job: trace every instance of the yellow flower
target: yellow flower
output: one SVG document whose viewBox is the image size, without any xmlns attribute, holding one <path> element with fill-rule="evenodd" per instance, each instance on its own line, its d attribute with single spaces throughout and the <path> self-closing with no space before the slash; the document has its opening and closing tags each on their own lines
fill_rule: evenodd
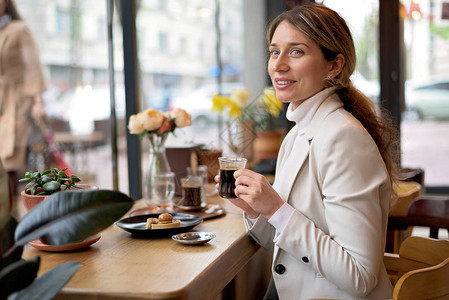
<svg viewBox="0 0 449 300">
<path fill-rule="evenodd" d="M 243 111 L 236 103 L 232 102 L 230 104 L 230 108 L 228 113 L 229 117 L 235 117 L 236 119 L 240 119 L 243 114 Z"/>
<path fill-rule="evenodd" d="M 233 89 L 230 98 L 230 100 L 241 108 L 247 105 L 249 99 L 251 95 L 246 89 L 241 88 L 239 89 Z"/>
<path fill-rule="evenodd" d="M 250 97 L 250 93 L 245 89 L 233 89 L 233 90 L 230 96 L 223 96 L 219 94 L 215 94 L 212 100 L 213 104 L 212 109 L 213 112 L 217 112 L 221 114 L 225 109 L 229 108 L 228 113 L 230 117 L 234 117 L 238 119 L 243 115 L 243 109 L 247 104 Z"/>
<path fill-rule="evenodd" d="M 222 96 L 218 94 L 215 94 L 212 100 L 213 104 L 212 110 L 213 112 L 217 112 L 221 114 L 225 108 L 228 101 L 227 97 Z"/>
<path fill-rule="evenodd" d="M 278 100 L 276 96 L 273 88 L 265 88 L 263 92 L 262 99 L 261 99 L 263 102 L 268 113 L 275 117 L 278 117 L 280 112 L 283 108 L 282 103 Z"/>
</svg>

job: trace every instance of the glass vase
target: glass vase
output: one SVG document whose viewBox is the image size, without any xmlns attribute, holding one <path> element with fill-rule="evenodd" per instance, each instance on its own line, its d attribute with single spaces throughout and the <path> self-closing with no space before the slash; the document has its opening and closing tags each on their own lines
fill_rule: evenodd
<svg viewBox="0 0 449 300">
<path fill-rule="evenodd" d="M 167 132 L 160 135 L 156 134 L 151 134 L 147 135 L 149 140 L 149 156 L 148 167 L 145 178 L 144 189 L 144 197 L 149 200 L 152 200 L 154 197 L 153 192 L 154 178 L 155 176 L 171 172 L 171 169 L 167 158 L 166 153 L 165 143 L 168 136 L 169 132 Z"/>
</svg>

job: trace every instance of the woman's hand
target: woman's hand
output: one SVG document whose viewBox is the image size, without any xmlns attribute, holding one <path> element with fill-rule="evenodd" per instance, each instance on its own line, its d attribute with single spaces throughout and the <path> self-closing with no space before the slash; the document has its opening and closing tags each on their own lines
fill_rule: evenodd
<svg viewBox="0 0 449 300">
<path fill-rule="evenodd" d="M 226 200 L 228 200 L 238 207 L 242 209 L 246 213 L 248 217 L 252 219 L 256 219 L 259 215 L 259 213 L 255 212 L 246 202 L 238 198 L 229 198 Z M 216 183 L 216 188 L 219 189 L 219 185 L 220 177 L 221 176 L 217 175 L 214 178 L 214 179 Z"/>
<path fill-rule="evenodd" d="M 238 203 L 241 205 L 235 204 L 240 207 L 240 205 L 249 207 L 257 215 L 261 214 L 265 218 L 268 220 L 284 203 L 284 202 L 273 188 L 266 178 L 266 177 L 248 169 L 240 169 L 235 172 L 234 176 L 236 179 L 236 186 L 235 193 L 244 204 Z M 254 218 L 249 213 L 245 210 L 250 218 Z"/>
</svg>

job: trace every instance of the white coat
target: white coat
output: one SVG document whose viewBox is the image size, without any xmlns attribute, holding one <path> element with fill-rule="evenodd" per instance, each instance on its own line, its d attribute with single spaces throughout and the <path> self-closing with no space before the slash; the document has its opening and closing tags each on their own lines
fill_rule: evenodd
<svg viewBox="0 0 449 300">
<path fill-rule="evenodd" d="M 282 198 L 296 209 L 281 234 L 261 216 L 251 227 L 249 221 L 244 222 L 251 236 L 273 254 L 272 274 L 280 299 L 299 299 L 322 298 L 345 299 L 388 299 L 392 297 L 392 287 L 383 264 L 387 223 L 391 193 L 391 185 L 385 165 L 376 144 L 358 120 L 343 108 L 343 104 L 335 92 L 321 104 L 310 123 L 304 135 L 298 137 L 296 126 L 292 128 L 284 140 L 279 153 L 276 172 L 282 167 L 287 169 L 291 176 L 283 182 L 275 181 L 274 186 Z M 286 159 L 293 154 L 297 163 L 284 166 Z M 300 138 L 300 146 L 292 153 L 291 151 L 296 138 Z"/>
</svg>

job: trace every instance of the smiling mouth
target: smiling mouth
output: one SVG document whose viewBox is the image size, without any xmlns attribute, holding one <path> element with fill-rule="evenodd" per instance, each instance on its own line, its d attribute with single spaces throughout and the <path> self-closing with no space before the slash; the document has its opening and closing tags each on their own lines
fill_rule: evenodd
<svg viewBox="0 0 449 300">
<path fill-rule="evenodd" d="M 275 82 L 278 84 L 276 85 L 281 86 L 285 86 L 290 84 L 295 83 L 295 81 L 285 80 L 280 80 Z"/>
</svg>

